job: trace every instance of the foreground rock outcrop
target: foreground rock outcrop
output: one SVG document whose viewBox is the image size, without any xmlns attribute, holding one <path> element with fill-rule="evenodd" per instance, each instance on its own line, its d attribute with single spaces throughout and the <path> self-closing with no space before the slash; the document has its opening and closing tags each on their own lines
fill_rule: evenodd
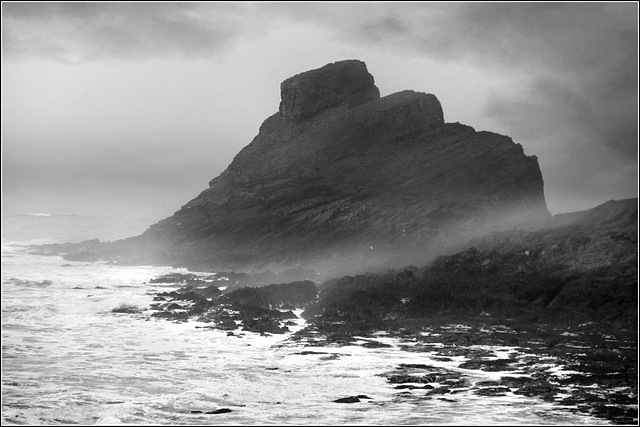
<svg viewBox="0 0 640 427">
<path fill-rule="evenodd" d="M 310 281 L 303 281 L 288 283 L 271 284 L 266 286 L 243 286 L 244 280 L 217 274 L 206 276 L 173 274 L 150 280 L 152 283 L 161 283 L 186 284 L 177 290 L 157 293 L 151 308 L 153 312 L 152 316 L 173 321 L 184 322 L 195 319 L 208 324 L 207 328 L 227 330 L 232 335 L 235 330 L 240 328 L 245 331 L 267 334 L 281 334 L 289 331 L 288 326 L 294 324 L 291 319 L 298 318 L 291 310 L 304 308 L 316 299 L 317 293 L 316 285 Z M 141 311 L 127 307 L 113 310 L 114 313 L 136 314 Z"/>
<path fill-rule="evenodd" d="M 227 335 L 242 339 L 247 333 L 280 334 L 291 332 L 289 340 L 311 348 L 294 354 L 329 362 L 345 355 L 336 348 L 343 346 L 359 346 L 369 349 L 392 348 L 381 340 L 398 337 L 401 351 L 421 353 L 424 364 L 399 364 L 394 370 L 378 373 L 396 393 L 392 401 L 413 403 L 435 399 L 454 402 L 458 399 L 529 396 L 570 411 L 582 413 L 618 424 L 637 425 L 638 199 L 610 201 L 587 211 L 564 214 L 473 239 L 464 251 L 440 257 L 423 266 L 337 278 L 318 283 L 304 281 L 258 286 L 274 276 L 218 273 L 210 275 L 172 274 L 151 280 L 151 283 L 172 283 L 186 285 L 175 291 L 157 293 L 151 316 L 179 322 L 196 321 L 206 329 L 226 331 Z M 361 404 L 366 394 L 337 398 L 334 403 Z M 115 315 L 145 316 L 143 309 L 114 309 Z M 490 381 L 473 380 L 483 372 L 492 372 Z"/>
<path fill-rule="evenodd" d="M 411 268 L 379 274 L 348 276 L 325 282 L 321 287 L 320 298 L 306 310 L 306 317 L 319 324 L 337 322 L 341 325 L 350 324 L 349 330 L 403 327 L 417 319 L 427 319 L 427 324 L 438 318 L 463 319 L 494 319 L 501 322 L 507 319 L 520 325 L 545 323 L 566 326 L 594 322 L 618 329 L 637 330 L 638 299 L 638 198 L 608 202 L 593 209 L 573 214 L 569 217 L 556 216 L 538 224 L 536 229 L 514 229 L 489 234 L 469 242 L 473 246 L 458 253 L 440 257 L 422 268 Z"/>
<path fill-rule="evenodd" d="M 492 230 L 503 229 L 517 223 L 549 217 L 543 193 L 543 181 L 536 157 L 525 155 L 521 146 L 507 137 L 489 132 L 480 132 L 459 123 L 445 123 L 441 105 L 434 95 L 406 90 L 382 98 L 363 62 L 348 59 L 291 77 L 282 83 L 280 110 L 265 120 L 253 141 L 240 151 L 225 171 L 209 183 L 209 187 L 170 217 L 150 227 L 142 235 L 75 253 L 84 259 L 111 258 L 121 263 L 171 264 L 213 271 L 227 270 L 244 271 L 267 269 L 274 271 L 300 266 L 335 274 L 420 262 L 455 247 L 459 243 Z"/>
<path fill-rule="evenodd" d="M 590 210 L 555 216 L 538 224 L 488 234 L 469 243 L 474 246 L 458 253 L 440 257 L 421 268 L 414 267 L 377 274 L 366 274 L 337 278 L 319 285 L 319 296 L 302 314 L 310 326 L 295 333 L 294 338 L 307 345 L 358 345 L 365 337 L 378 338 L 385 334 L 401 338 L 407 344 L 402 350 L 423 353 L 425 361 L 439 360 L 438 367 L 427 365 L 399 365 L 397 369 L 381 375 L 397 390 L 397 401 L 415 402 L 446 396 L 461 398 L 467 393 L 486 397 L 520 395 L 538 398 L 569 410 L 608 420 L 615 424 L 638 425 L 638 351 L 638 202 L 636 198 L 609 202 Z M 442 361 L 469 371 L 495 372 L 491 381 L 471 383 L 459 370 L 441 369 Z M 487 346 L 511 350 L 508 356 L 497 357 Z M 454 360 L 461 355 L 466 359 L 462 364 Z"/>
</svg>

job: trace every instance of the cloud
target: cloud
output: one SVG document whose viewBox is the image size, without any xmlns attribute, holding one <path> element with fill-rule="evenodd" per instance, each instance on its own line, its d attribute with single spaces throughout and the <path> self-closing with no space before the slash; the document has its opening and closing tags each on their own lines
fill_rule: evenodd
<svg viewBox="0 0 640 427">
<path fill-rule="evenodd" d="M 118 59 L 141 60 L 154 57 L 173 57 L 206 58 L 214 56 L 234 45 L 242 37 L 256 29 L 246 24 L 244 17 L 250 5 L 230 3 L 82 3 L 78 2 L 62 3 L 25 3 L 3 3 L 3 40 L 4 54 L 13 57 L 37 56 L 65 62 L 80 62 L 101 59 Z"/>
<path fill-rule="evenodd" d="M 505 123 L 523 123 L 513 117 L 521 111 L 523 116 L 530 117 L 531 110 L 540 107 L 554 110 L 573 124 L 590 128 L 591 135 L 624 155 L 632 154 L 637 145 L 634 137 L 637 120 L 637 77 L 638 73 L 637 22 L 638 5 L 634 3 L 601 4 L 585 3 L 550 3 L 433 4 L 429 3 L 383 4 L 349 5 L 300 4 L 286 8 L 281 5 L 266 5 L 273 11 L 290 14 L 296 18 L 331 27 L 342 39 L 362 42 L 447 61 L 465 61 L 506 76 L 516 76 L 524 85 L 518 93 L 498 94 L 488 104 L 486 113 L 493 118 L 504 118 Z M 506 111 L 498 107 L 502 103 L 519 106 Z"/>
<path fill-rule="evenodd" d="M 504 82 L 477 113 L 495 126 L 488 129 L 507 134 L 524 145 L 526 153 L 539 155 L 547 187 L 558 194 L 590 188 L 602 195 L 620 190 L 624 194 L 637 194 L 638 112 L 638 4 L 633 3 L 274 3 L 3 3 L 3 56 L 13 58 L 37 57 L 73 63 L 101 60 L 134 61 L 162 58 L 172 59 L 219 58 L 245 41 L 276 30 L 295 28 L 326 34 L 327 43 L 335 40 L 354 48 L 350 52 L 375 53 L 385 49 L 399 57 L 398 67 L 407 66 L 401 59 L 426 58 L 444 70 L 462 64 L 498 76 Z M 316 58 L 318 46 L 308 46 L 308 59 Z M 285 59 L 293 64 L 300 64 L 301 58 Z M 273 51 L 287 47 L 269 46 L 269 56 Z M 474 96 L 463 92 L 459 97 Z M 478 86 L 485 84 L 479 77 Z"/>
<path fill-rule="evenodd" d="M 496 124 L 500 133 L 506 133 L 524 145 L 527 153 L 539 155 L 548 190 L 556 204 L 573 191 L 598 193 L 606 201 L 606 194 L 637 194 L 638 122 L 638 3 L 481 3 L 441 4 L 437 3 L 383 4 L 343 5 L 298 4 L 292 8 L 277 7 L 278 12 L 328 28 L 342 40 L 386 48 L 402 55 L 427 57 L 448 64 L 466 63 L 504 78 L 503 91 L 494 93 L 486 102 L 482 115 Z"/>
</svg>

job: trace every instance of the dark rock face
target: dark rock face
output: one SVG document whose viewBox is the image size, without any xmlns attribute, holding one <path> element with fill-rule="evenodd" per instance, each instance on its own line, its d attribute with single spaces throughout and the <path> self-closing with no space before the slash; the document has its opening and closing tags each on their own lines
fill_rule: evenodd
<svg viewBox="0 0 640 427">
<path fill-rule="evenodd" d="M 374 84 L 374 79 L 368 72 L 364 63 L 360 61 L 351 60 L 327 65 L 321 68 L 294 76 L 284 81 L 281 85 L 281 101 L 279 111 L 282 117 L 291 121 L 299 121 L 323 110 L 343 103 L 350 106 L 354 106 L 380 98 L 379 90 Z"/>
<path fill-rule="evenodd" d="M 549 217 L 543 193 L 543 181 L 536 157 L 525 155 L 521 146 L 505 136 L 476 130 L 458 123 L 445 123 L 440 103 L 434 95 L 405 90 L 382 98 L 364 63 L 349 59 L 293 76 L 282 83 L 280 110 L 264 121 L 253 141 L 238 153 L 227 169 L 209 183 L 209 187 L 170 217 L 150 227 L 140 236 L 100 246 L 95 252 L 79 254 L 83 259 L 118 256 L 121 263 L 163 263 L 210 270 L 256 271 L 266 269 L 277 271 L 291 267 L 311 268 L 328 276 L 412 264 L 420 264 L 490 230 L 504 229 L 515 223 Z"/>
<path fill-rule="evenodd" d="M 303 308 L 307 303 L 315 298 L 317 291 L 315 284 L 310 281 L 303 281 L 299 282 L 275 284 L 259 287 L 246 287 L 235 290 L 221 297 L 221 300 L 227 303 L 236 305 L 269 308 L 275 307 L 282 308 L 286 307 L 299 308 Z M 295 318 L 295 315 L 289 310 L 289 318 Z"/>
<path fill-rule="evenodd" d="M 455 254 L 439 257 L 420 272 L 408 270 L 376 274 L 348 276 L 328 281 L 322 285 L 319 300 L 305 309 L 304 317 L 317 322 L 347 322 L 360 328 L 383 329 L 414 319 L 450 316 L 457 318 L 516 319 L 520 322 L 533 324 L 543 322 L 565 325 L 589 322 L 602 322 L 617 328 L 637 329 L 638 261 L 637 199 L 609 202 L 576 216 L 573 223 L 559 225 L 556 217 L 544 222 L 535 230 L 514 229 L 490 234 L 471 242 L 476 246 Z M 488 370 L 494 369 L 479 359 L 468 362 Z M 467 335 L 467 345 L 475 338 Z M 502 364 L 495 369 L 508 370 Z"/>
</svg>

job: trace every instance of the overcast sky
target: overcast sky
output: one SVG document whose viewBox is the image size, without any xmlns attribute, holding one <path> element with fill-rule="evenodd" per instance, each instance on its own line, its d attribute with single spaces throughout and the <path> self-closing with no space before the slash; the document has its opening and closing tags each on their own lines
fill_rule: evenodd
<svg viewBox="0 0 640 427">
<path fill-rule="evenodd" d="M 2 3 L 2 157 L 3 211 L 118 214 L 132 212 L 156 221 L 170 215 L 206 188 L 208 182 L 226 168 L 236 153 L 254 138 L 263 120 L 278 110 L 280 83 L 289 76 L 343 59 L 363 59 L 383 96 L 406 89 L 436 94 L 442 105 L 446 122 L 459 122 L 512 137 L 530 155 L 537 155 L 542 170 L 548 207 L 553 214 L 590 208 L 609 200 L 638 196 L 638 3 L 163 3 Z"/>
</svg>

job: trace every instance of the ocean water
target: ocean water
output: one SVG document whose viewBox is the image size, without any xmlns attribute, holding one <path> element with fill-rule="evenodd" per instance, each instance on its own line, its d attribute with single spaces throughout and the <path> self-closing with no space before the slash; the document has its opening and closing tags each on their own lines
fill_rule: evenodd
<svg viewBox="0 0 640 427">
<path fill-rule="evenodd" d="M 141 234 L 148 227 L 159 220 L 143 214 L 130 211 L 121 211 L 115 210 L 108 215 L 101 215 L 89 213 L 57 213 L 24 211 L 9 207 L 3 207 L 2 216 L 2 244 L 15 242 L 39 244 L 48 243 L 78 242 L 86 240 L 98 239 L 102 241 L 112 241 Z"/>
<path fill-rule="evenodd" d="M 359 345 L 312 347 L 290 340 L 288 334 L 265 336 L 248 332 L 240 337 L 205 328 L 200 322 L 177 323 L 148 316 L 154 292 L 173 290 L 175 286 L 148 282 L 152 277 L 187 270 L 146 266 L 113 266 L 100 263 L 68 262 L 57 256 L 38 256 L 27 253 L 24 243 L 80 240 L 91 237 L 87 218 L 63 217 L 49 234 L 36 227 L 8 230 L 19 225 L 25 227 L 35 219 L 27 217 L 3 224 L 2 269 L 2 425 L 116 424 L 215 425 L 548 425 L 608 425 L 608 421 L 568 411 L 540 399 L 512 394 L 492 397 L 463 393 L 444 399 L 436 398 L 427 400 L 400 394 L 381 374 L 395 370 L 400 364 L 426 364 L 465 373 L 472 383 L 497 379 L 501 373 L 459 369 L 461 358 L 452 357 L 450 361 L 438 360 L 433 353 L 403 351 L 399 340 L 381 334 L 375 339 L 392 347 L 367 349 Z M 132 305 L 144 310 L 138 314 L 113 313 L 112 309 Z M 337 398 L 361 395 L 370 397 L 357 403 L 334 403 Z M 510 348 L 492 348 L 499 357 L 507 357 Z M 292 331 L 302 328 L 305 322 L 300 319 Z M 230 413 L 206 414 L 224 408 Z M 55 217 L 44 217 L 52 227 Z M 6 238 L 22 236 L 23 240 Z"/>
</svg>

